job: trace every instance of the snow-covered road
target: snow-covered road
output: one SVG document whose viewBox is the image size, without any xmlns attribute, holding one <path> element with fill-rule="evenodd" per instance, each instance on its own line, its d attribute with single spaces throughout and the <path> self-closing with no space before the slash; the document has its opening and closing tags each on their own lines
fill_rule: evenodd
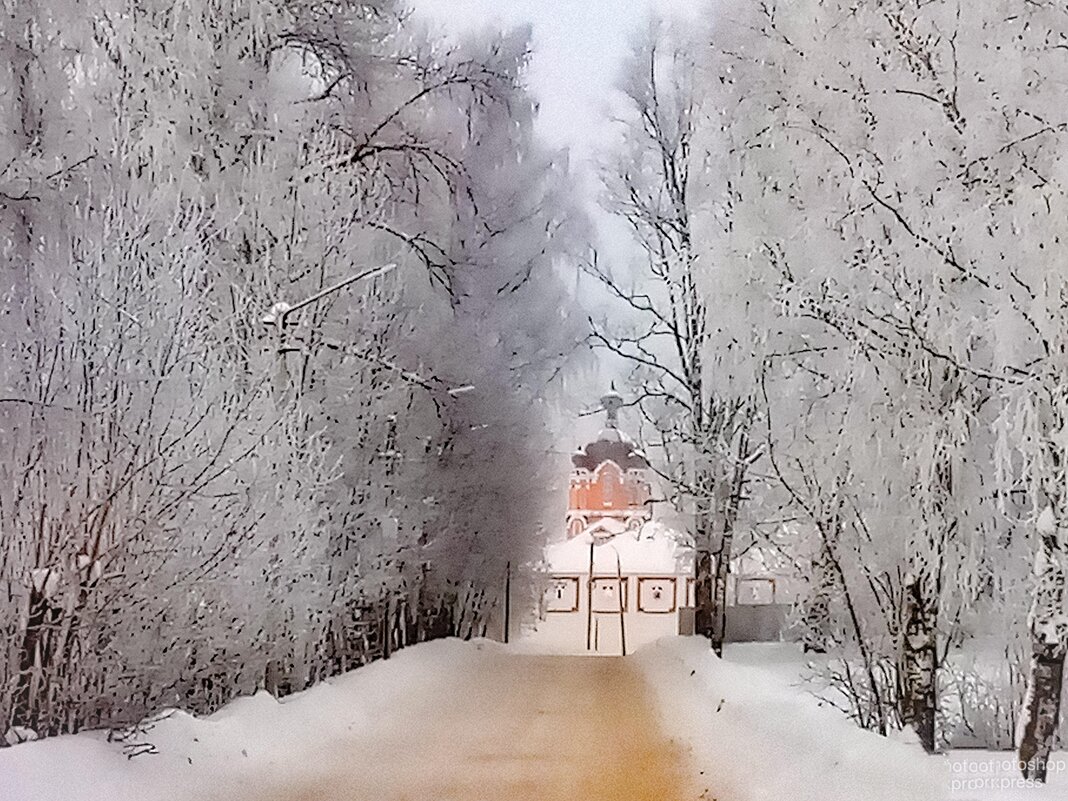
<svg viewBox="0 0 1068 801">
<path fill-rule="evenodd" d="M 207 718 L 171 711 L 122 742 L 109 741 L 105 732 L 86 732 L 0 750 L 0 801 L 603 801 L 944 801 L 949 798 L 1024 798 L 1014 794 L 954 793 L 954 780 L 979 776 L 996 755 L 971 756 L 951 772 L 949 759 L 926 756 L 919 747 L 859 730 L 845 716 L 798 687 L 790 645 L 734 650 L 725 661 L 714 658 L 704 640 L 683 637 L 663 639 L 626 658 L 531 654 L 531 641 L 504 648 L 496 643 L 444 640 L 407 648 L 382 661 L 329 680 L 279 702 L 264 692 L 237 699 Z M 1043 790 L 1023 790 L 1029 800 L 1064 798 L 1063 783 Z"/>
<path fill-rule="evenodd" d="M 376 742 L 370 746 L 365 738 L 334 741 L 323 754 L 319 770 L 307 771 L 298 783 L 277 787 L 267 796 L 260 787 L 247 801 L 425 801 L 574 801 L 687 801 L 697 796 L 687 783 L 691 775 L 684 750 L 663 735 L 641 674 L 628 659 L 517 655 L 498 652 L 489 654 L 476 671 L 462 677 L 432 710 L 426 710 L 421 724 L 414 732 L 405 713 L 378 729 Z"/>
</svg>

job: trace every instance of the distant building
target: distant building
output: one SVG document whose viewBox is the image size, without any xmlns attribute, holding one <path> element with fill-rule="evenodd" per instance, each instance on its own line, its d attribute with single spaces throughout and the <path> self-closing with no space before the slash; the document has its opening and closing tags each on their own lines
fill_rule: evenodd
<svg viewBox="0 0 1068 801">
<path fill-rule="evenodd" d="M 622 398 L 614 390 L 600 399 L 607 416 L 606 425 L 595 440 L 577 450 L 572 457 L 573 469 L 570 480 L 567 520 L 568 538 L 576 537 L 593 524 L 607 520 L 619 521 L 627 529 L 636 530 L 652 518 L 649 463 L 636 444 L 620 432 L 618 425 L 618 413 L 623 404 Z"/>
<path fill-rule="evenodd" d="M 679 615 L 694 604 L 694 558 L 688 536 L 653 520 L 650 464 L 639 446 L 619 430 L 619 411 L 625 402 L 613 389 L 601 399 L 607 422 L 598 436 L 573 453 L 565 538 L 546 547 L 545 559 L 549 580 L 536 636 L 568 650 L 620 654 L 625 641 L 627 652 L 661 637 L 680 633 L 680 620 L 692 620 L 692 615 Z M 779 640 L 796 592 L 794 572 L 780 554 L 751 544 L 732 560 L 732 573 L 728 586 L 728 640 Z"/>
<path fill-rule="evenodd" d="M 678 632 L 678 610 L 692 603 L 693 585 L 693 554 L 676 532 L 653 522 L 650 464 L 636 443 L 619 430 L 619 412 L 625 402 L 614 390 L 600 399 L 606 416 L 604 429 L 592 440 L 573 453 L 565 539 L 546 548 L 546 562 L 550 576 L 539 633 L 572 650 L 589 650 L 602 653 L 620 653 L 626 636 L 627 649 Z"/>
</svg>

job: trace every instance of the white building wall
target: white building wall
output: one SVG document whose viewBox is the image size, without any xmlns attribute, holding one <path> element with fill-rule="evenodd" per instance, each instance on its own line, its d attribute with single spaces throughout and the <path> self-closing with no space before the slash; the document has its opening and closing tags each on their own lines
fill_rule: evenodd
<svg viewBox="0 0 1068 801">
<path fill-rule="evenodd" d="M 546 601 L 544 619 L 538 623 L 538 638 L 553 643 L 570 652 L 586 651 L 588 627 L 590 632 L 590 652 L 603 655 L 619 655 L 621 651 L 620 615 L 618 611 L 617 576 L 594 576 L 594 613 L 589 615 L 588 573 L 554 577 Z M 662 637 L 678 633 L 678 609 L 687 603 L 687 581 L 685 576 L 632 575 L 623 576 L 625 585 L 623 621 L 627 653 Z M 640 606 L 660 611 L 638 611 Z M 653 597 L 658 588 L 660 592 L 660 598 Z"/>
</svg>

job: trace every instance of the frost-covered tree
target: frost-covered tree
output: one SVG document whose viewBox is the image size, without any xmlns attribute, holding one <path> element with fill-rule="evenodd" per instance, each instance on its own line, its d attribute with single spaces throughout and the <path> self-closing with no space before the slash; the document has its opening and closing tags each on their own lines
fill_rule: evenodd
<svg viewBox="0 0 1068 801">
<path fill-rule="evenodd" d="M 697 632 L 709 638 L 715 652 L 722 653 L 732 543 L 753 456 L 750 432 L 754 413 L 750 388 L 733 386 L 715 376 L 722 359 L 714 343 L 719 327 L 716 294 L 707 294 L 703 278 L 709 267 L 703 260 L 694 226 L 703 195 L 695 182 L 707 154 L 695 147 L 695 127 L 699 125 L 704 101 L 696 84 L 695 43 L 668 24 L 655 22 L 638 38 L 618 84 L 626 103 L 621 119 L 619 144 L 604 166 L 605 209 L 625 222 L 640 255 L 635 264 L 608 266 L 593 258 L 586 268 L 620 304 L 622 324 L 595 326 L 593 344 L 623 359 L 629 365 L 642 419 L 655 432 L 653 444 L 662 461 L 658 470 L 678 511 L 692 519 L 690 534 L 696 550 L 695 606 Z"/>
<path fill-rule="evenodd" d="M 1015 569 L 986 563 L 999 548 L 1017 556 L 1027 545 L 1020 517 L 1033 519 L 1048 505 L 1056 521 L 1057 341 L 1061 312 L 1055 259 L 1062 121 L 1048 118 L 1061 92 L 1047 77 L 1060 69 L 1064 14 L 1050 4 L 995 3 L 981 7 L 899 0 L 855 5 L 814 1 L 806 3 L 748 3 L 718 8 L 709 86 L 722 110 L 717 126 L 726 144 L 710 178 L 721 183 L 720 204 L 730 212 L 737 270 L 756 271 L 783 313 L 774 334 L 782 340 L 766 370 L 769 416 L 788 425 L 784 433 L 769 432 L 769 447 L 778 457 L 780 481 L 820 534 L 830 586 L 855 610 L 865 595 L 886 620 L 846 611 L 872 695 L 882 692 L 930 750 L 937 746 L 938 674 L 963 635 L 960 621 Z M 1032 620 L 1034 659 L 1022 754 L 1039 778 L 1056 728 L 1060 642 L 1057 525 L 1034 537 L 1042 565 Z M 848 570 L 835 567 L 845 547 L 861 557 Z M 777 411 L 799 374 L 806 388 Z M 877 674 L 883 653 L 889 657 L 886 680 Z M 1032 511 L 1020 508 L 1023 494 L 1030 494 Z M 998 613 L 1016 615 L 1010 598 Z"/>
<path fill-rule="evenodd" d="M 484 633 L 503 587 L 503 563 L 527 560 L 543 508 L 536 487 L 547 397 L 574 339 L 553 262 L 570 246 L 566 174 L 532 137 L 532 104 L 522 86 L 527 42 L 522 34 L 447 45 L 423 35 L 392 2 L 269 0 L 141 4 L 133 15 L 122 2 L 41 0 L 5 8 L 0 147 L 0 244 L 4 251 L 0 418 L 0 574 L 5 647 L 0 664 L 1 724 L 51 733 L 133 721 L 164 704 L 204 710 L 262 686 L 283 694 L 427 636 Z M 389 274 L 328 292 L 372 265 L 397 264 Z M 316 298 L 271 327 L 260 323 L 269 310 Z M 493 487 L 494 502 L 471 504 L 480 483 Z"/>
</svg>

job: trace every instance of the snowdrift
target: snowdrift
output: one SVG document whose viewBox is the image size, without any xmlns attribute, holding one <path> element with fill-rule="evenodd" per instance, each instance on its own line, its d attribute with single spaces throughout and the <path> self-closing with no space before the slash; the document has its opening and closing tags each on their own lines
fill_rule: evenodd
<svg viewBox="0 0 1068 801">
<path fill-rule="evenodd" d="M 708 791 L 705 797 L 733 801 L 940 801 L 949 797 L 950 779 L 946 760 L 926 756 L 920 749 L 858 729 L 837 710 L 819 707 L 799 689 L 783 686 L 779 677 L 758 667 L 737 665 L 717 659 L 702 638 L 666 638 L 639 651 L 635 656 L 659 700 L 667 733 L 689 745 Z"/>
<path fill-rule="evenodd" d="M 404 718 L 416 728 L 432 701 L 449 691 L 450 678 L 476 668 L 488 644 L 443 640 L 403 649 L 388 660 L 376 662 L 279 701 L 265 692 L 235 700 L 211 716 L 200 718 L 178 711 L 167 712 L 143 732 L 124 743 L 107 741 L 107 732 L 88 732 L 27 743 L 0 750 L 0 801 L 227 801 L 237 797 L 277 798 L 277 788 L 293 785 L 328 761 L 353 757 L 331 750 L 336 741 L 371 743 L 383 720 Z M 150 744 L 155 752 L 127 758 L 135 744 Z"/>
</svg>

